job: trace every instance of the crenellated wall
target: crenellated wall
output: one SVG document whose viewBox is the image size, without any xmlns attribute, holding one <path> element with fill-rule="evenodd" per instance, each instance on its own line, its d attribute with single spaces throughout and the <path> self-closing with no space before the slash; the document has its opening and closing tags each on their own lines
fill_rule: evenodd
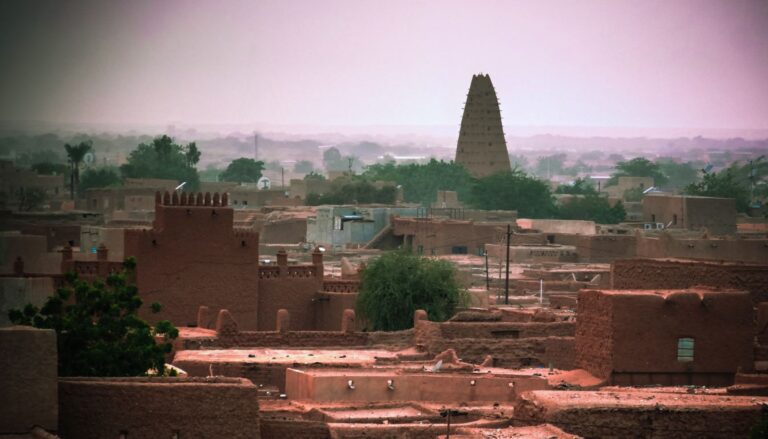
<svg viewBox="0 0 768 439">
<path fill-rule="evenodd" d="M 278 252 L 276 265 L 259 266 L 259 234 L 250 230 L 234 228 L 234 211 L 228 204 L 228 194 L 170 193 L 156 194 L 155 218 L 152 229 L 128 229 L 125 233 L 125 255 L 137 258 L 136 280 L 140 295 L 146 303 L 160 302 L 164 307 L 158 315 L 147 312 L 142 316 L 153 322 L 162 319 L 168 319 L 178 326 L 195 325 L 199 306 L 206 306 L 213 310 L 227 309 L 242 330 L 274 329 L 276 310 L 285 308 L 291 312 L 295 329 L 311 330 L 315 328 L 315 294 L 323 289 L 323 269 L 322 254 L 317 250 L 312 256 L 312 264 L 289 265 L 285 251 Z"/>
</svg>

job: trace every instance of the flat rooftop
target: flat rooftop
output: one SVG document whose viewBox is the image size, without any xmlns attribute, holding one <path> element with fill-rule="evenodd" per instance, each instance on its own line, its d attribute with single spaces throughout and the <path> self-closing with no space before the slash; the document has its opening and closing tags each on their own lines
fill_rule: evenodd
<svg viewBox="0 0 768 439">
<path fill-rule="evenodd" d="M 591 288 L 593 289 L 585 289 L 585 291 L 596 291 L 609 296 L 657 296 L 665 298 L 675 294 L 695 294 L 700 297 L 711 294 L 720 295 L 724 293 L 737 293 L 739 292 L 748 293 L 744 290 L 718 289 L 693 288 L 685 289 L 653 290 L 654 289 L 644 290 L 637 289 L 617 290 Z"/>
<path fill-rule="evenodd" d="M 678 409 L 682 410 L 701 409 L 713 410 L 721 409 L 753 407 L 768 403 L 768 397 L 720 395 L 688 393 L 662 392 L 655 388 L 653 392 L 643 391 L 562 391 L 540 390 L 530 391 L 529 398 L 535 402 L 537 406 L 545 407 L 551 411 L 591 408 L 612 409 L 622 408 L 645 409 L 655 410 L 659 404 L 669 409 Z"/>
<path fill-rule="evenodd" d="M 342 366 L 349 365 L 373 365 L 377 359 L 397 360 L 397 353 L 383 350 L 354 350 L 346 349 L 342 350 L 318 349 L 285 349 L 245 348 L 243 349 L 185 350 L 177 352 L 172 362 L 232 363 L 259 363 L 289 365 L 311 365 L 317 363 Z"/>
</svg>

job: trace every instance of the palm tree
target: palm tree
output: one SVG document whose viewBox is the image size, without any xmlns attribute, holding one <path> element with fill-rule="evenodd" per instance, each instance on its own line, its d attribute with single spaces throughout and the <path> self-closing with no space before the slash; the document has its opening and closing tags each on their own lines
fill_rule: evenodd
<svg viewBox="0 0 768 439">
<path fill-rule="evenodd" d="M 81 142 L 77 145 L 65 144 L 65 147 L 71 168 L 70 179 L 70 187 L 71 197 L 74 201 L 75 195 L 75 188 L 79 183 L 79 167 L 85 156 L 92 148 L 92 142 L 90 140 Z"/>
</svg>

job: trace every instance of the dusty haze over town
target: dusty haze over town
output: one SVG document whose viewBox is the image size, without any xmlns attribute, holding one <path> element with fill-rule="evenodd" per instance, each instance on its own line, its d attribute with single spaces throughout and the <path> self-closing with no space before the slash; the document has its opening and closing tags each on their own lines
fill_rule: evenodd
<svg viewBox="0 0 768 439">
<path fill-rule="evenodd" d="M 393 439 L 768 438 L 768 0 L 0 0 L 0 439 L 204 438 Z"/>
<path fill-rule="evenodd" d="M 765 1 L 600 1 L 566 2 L 481 1 L 475 2 L 271 1 L 218 3 L 176 0 L 163 2 L 41 1 L 8 1 L 0 5 L 0 54 L 5 61 L 0 83 L 1 117 L 8 129 L 15 121 L 49 123 L 74 128 L 103 129 L 190 127 L 201 131 L 260 130 L 304 133 L 334 131 L 367 134 L 422 132 L 455 137 L 469 76 L 478 72 L 490 73 L 499 94 L 507 134 L 564 134 L 568 135 L 761 137 L 768 132 L 768 6 Z"/>
</svg>

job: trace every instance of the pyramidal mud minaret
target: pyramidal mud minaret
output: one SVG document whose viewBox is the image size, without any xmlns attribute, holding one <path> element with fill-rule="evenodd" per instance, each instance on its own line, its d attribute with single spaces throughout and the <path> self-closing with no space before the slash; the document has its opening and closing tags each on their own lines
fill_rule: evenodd
<svg viewBox="0 0 768 439">
<path fill-rule="evenodd" d="M 495 91 L 489 75 L 478 74 L 473 76 L 465 104 L 458 141 L 455 161 L 465 166 L 474 177 L 482 177 L 502 171 L 510 171 L 511 169 L 502 125 L 499 105 Z"/>
</svg>

